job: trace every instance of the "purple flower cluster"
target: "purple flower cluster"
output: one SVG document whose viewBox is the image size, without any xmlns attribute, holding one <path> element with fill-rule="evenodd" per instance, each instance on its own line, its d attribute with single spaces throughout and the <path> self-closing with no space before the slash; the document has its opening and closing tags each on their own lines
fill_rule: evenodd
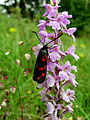
<svg viewBox="0 0 90 120">
<path fill-rule="evenodd" d="M 47 77 L 46 75 L 47 80 L 43 83 L 38 85 L 37 89 L 38 88 L 42 88 L 43 86 L 43 90 L 39 93 L 42 97 L 42 101 L 45 101 L 45 105 L 47 106 L 47 113 L 45 116 L 45 120 L 61 120 L 65 113 L 69 111 L 72 115 L 73 109 L 72 109 L 74 98 L 75 100 L 75 91 L 68 88 L 69 89 L 66 89 L 66 85 L 69 83 L 71 83 L 74 87 L 78 87 L 76 85 L 78 84 L 75 79 L 75 74 L 72 73 L 73 69 L 76 73 L 77 71 L 76 66 L 71 66 L 70 62 L 68 61 L 69 60 L 65 61 L 65 57 L 68 55 L 69 55 L 73 56 L 77 61 L 79 58 L 75 53 L 75 46 L 72 46 L 65 51 L 64 52 L 64 47 L 62 42 L 60 39 L 60 38 L 55 41 L 54 41 L 49 44 L 49 47 L 53 46 L 51 50 L 50 48 L 48 51 L 49 53 L 49 57 L 47 61 Z M 40 31 L 39 33 L 41 37 L 42 42 L 45 44 L 49 42 L 53 39 L 57 37 L 61 31 L 64 33 L 65 33 L 72 37 L 75 43 L 75 37 L 73 34 L 76 30 L 76 28 L 75 27 L 67 29 L 67 25 L 70 24 L 70 20 L 67 18 L 72 18 L 72 15 L 68 15 L 68 12 L 66 11 L 59 13 L 58 12 L 58 8 L 61 6 L 58 6 L 60 0 L 52 0 L 53 5 L 49 4 L 47 4 L 45 5 L 46 11 L 43 15 L 44 16 L 46 16 L 48 20 L 47 21 L 43 20 L 40 20 L 38 26 L 39 28 L 40 26 Z M 38 53 L 38 52 L 40 48 L 42 48 L 43 45 L 40 43 L 37 47 L 37 51 L 35 53 L 37 57 Z M 51 27 L 52 29 L 52 33 L 48 33 L 46 28 L 48 27 Z M 60 64 L 59 60 L 63 62 Z M 62 46 L 62 50 L 60 49 Z M 57 44 L 60 43 L 60 45 Z"/>
</svg>

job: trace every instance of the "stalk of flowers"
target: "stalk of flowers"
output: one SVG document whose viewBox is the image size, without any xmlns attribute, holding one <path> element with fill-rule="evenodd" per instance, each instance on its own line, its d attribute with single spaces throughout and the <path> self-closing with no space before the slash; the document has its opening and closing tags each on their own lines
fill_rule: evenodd
<svg viewBox="0 0 90 120">
<path fill-rule="evenodd" d="M 70 62 L 69 60 L 65 61 L 66 56 L 69 55 L 73 56 L 77 61 L 79 58 L 75 53 L 75 46 L 72 46 L 66 50 L 65 52 L 64 47 L 62 42 L 59 37 L 56 41 L 51 42 L 48 46 L 48 48 L 53 48 L 48 50 L 49 54 L 49 56 L 47 62 L 47 74 L 46 78 L 47 80 L 37 86 L 38 89 L 43 87 L 43 89 L 40 93 L 40 94 L 42 97 L 42 101 L 45 101 L 45 105 L 47 106 L 47 113 L 45 116 L 44 114 L 45 120 L 62 120 L 62 117 L 63 119 L 65 113 L 70 112 L 72 115 L 73 113 L 73 109 L 72 109 L 74 98 L 75 100 L 75 91 L 70 89 L 71 88 L 66 89 L 67 84 L 70 83 L 75 87 L 77 87 L 76 85 L 78 84 L 75 79 L 75 74 L 72 73 L 73 69 L 76 73 L 77 71 L 76 66 L 71 66 Z M 51 2 L 51 4 L 47 4 L 45 5 L 46 11 L 43 15 L 43 17 L 46 16 L 48 20 L 40 20 L 38 26 L 39 28 L 40 26 L 40 31 L 39 33 L 41 37 L 41 41 L 45 44 L 49 42 L 53 39 L 58 37 L 58 35 L 62 32 L 67 34 L 73 38 L 73 39 L 75 43 L 75 36 L 72 34 L 76 31 L 76 27 L 70 28 L 68 30 L 67 25 L 70 24 L 70 20 L 67 18 L 72 18 L 72 15 L 68 15 L 68 12 L 66 11 L 59 13 L 58 12 L 58 8 L 61 6 L 57 5 L 60 3 L 60 0 L 50 0 Z M 37 48 L 35 46 L 35 50 L 37 49 L 37 51 L 35 53 L 36 57 L 37 56 L 39 51 L 42 47 L 43 46 L 41 43 L 37 45 Z M 48 33 L 47 29 L 46 28 L 48 27 L 52 27 L 52 33 Z M 63 62 L 60 64 L 59 60 Z"/>
</svg>

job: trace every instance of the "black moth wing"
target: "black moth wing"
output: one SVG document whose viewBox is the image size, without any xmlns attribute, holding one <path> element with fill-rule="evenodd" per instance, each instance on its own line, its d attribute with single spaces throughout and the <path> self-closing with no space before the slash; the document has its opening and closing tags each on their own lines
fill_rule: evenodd
<svg viewBox="0 0 90 120">
<path fill-rule="evenodd" d="M 37 58 L 34 70 L 33 80 L 38 82 L 39 83 L 43 83 L 46 77 L 47 63 L 48 52 L 48 48 L 47 45 L 44 45 L 40 50 L 38 55 Z"/>
</svg>

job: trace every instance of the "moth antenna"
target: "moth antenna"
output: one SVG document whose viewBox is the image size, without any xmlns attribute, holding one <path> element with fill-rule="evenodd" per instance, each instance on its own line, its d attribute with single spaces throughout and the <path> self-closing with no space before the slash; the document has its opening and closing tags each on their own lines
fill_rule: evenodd
<svg viewBox="0 0 90 120">
<path fill-rule="evenodd" d="M 44 45 L 44 44 L 40 39 L 37 33 L 38 32 L 33 31 L 31 32 L 35 33 L 39 41 Z"/>
<path fill-rule="evenodd" d="M 56 38 L 55 38 L 48 43 L 45 45 L 47 45 L 53 41 L 54 41 L 63 35 L 63 31 L 62 31 L 58 34 L 60 35 Z"/>
</svg>

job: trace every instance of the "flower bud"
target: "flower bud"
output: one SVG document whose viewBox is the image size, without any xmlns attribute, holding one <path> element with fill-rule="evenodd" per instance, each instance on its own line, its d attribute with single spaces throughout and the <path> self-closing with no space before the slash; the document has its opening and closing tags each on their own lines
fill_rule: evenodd
<svg viewBox="0 0 90 120">
<path fill-rule="evenodd" d="M 16 59 L 16 65 L 20 65 L 20 60 L 18 59 Z"/>
<path fill-rule="evenodd" d="M 24 76 L 26 77 L 27 75 L 26 71 L 23 71 Z"/>
<path fill-rule="evenodd" d="M 25 41 L 20 41 L 19 43 L 18 41 L 18 46 L 22 46 L 24 42 Z"/>
<path fill-rule="evenodd" d="M 7 106 L 6 101 L 7 100 L 4 100 L 1 105 L 1 106 L 6 107 Z"/>
<path fill-rule="evenodd" d="M 6 75 L 2 77 L 5 79 L 3 80 L 7 80 L 8 78 L 8 76 Z"/>
<path fill-rule="evenodd" d="M 34 52 L 36 52 L 37 48 L 38 47 L 34 46 L 30 49 Z"/>
<path fill-rule="evenodd" d="M 11 87 L 10 88 L 10 92 L 12 92 L 14 94 L 16 90 L 17 89 L 13 86 Z"/>
<path fill-rule="evenodd" d="M 3 89 L 4 89 L 4 87 L 3 83 L 0 83 L 0 88 Z"/>
<path fill-rule="evenodd" d="M 5 92 L 8 97 L 9 95 L 9 90 L 7 89 L 6 88 Z"/>
<path fill-rule="evenodd" d="M 56 5 L 56 0 L 53 0 L 53 4 Z"/>
<path fill-rule="evenodd" d="M 2 108 L 1 104 L 0 106 L 0 110 Z"/>
<path fill-rule="evenodd" d="M 26 53 L 25 56 L 25 58 L 28 62 L 30 60 L 31 56 L 30 54 Z"/>
<path fill-rule="evenodd" d="M 30 68 L 26 70 L 28 71 L 27 72 L 31 73 L 32 71 L 32 69 Z"/>
<path fill-rule="evenodd" d="M 5 54 L 5 55 L 9 55 L 10 54 L 10 50 L 8 50 Z"/>
</svg>

